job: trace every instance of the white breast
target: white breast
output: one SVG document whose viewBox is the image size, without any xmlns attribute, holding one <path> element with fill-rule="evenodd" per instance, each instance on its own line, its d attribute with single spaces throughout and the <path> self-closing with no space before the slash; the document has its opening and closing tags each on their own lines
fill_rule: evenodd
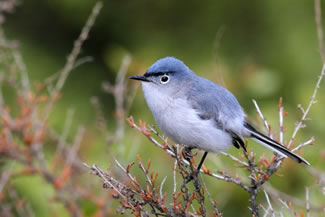
<svg viewBox="0 0 325 217">
<path fill-rule="evenodd" d="M 142 85 L 146 101 L 159 127 L 164 133 L 164 134 L 175 142 L 181 144 L 202 149 L 208 151 L 216 152 L 223 151 L 231 146 L 232 142 L 232 138 L 229 134 L 222 130 L 217 128 L 213 120 L 202 120 L 194 109 L 189 105 L 185 99 L 170 97 L 160 92 L 155 88 L 149 88 L 153 84 L 142 82 Z"/>
</svg>

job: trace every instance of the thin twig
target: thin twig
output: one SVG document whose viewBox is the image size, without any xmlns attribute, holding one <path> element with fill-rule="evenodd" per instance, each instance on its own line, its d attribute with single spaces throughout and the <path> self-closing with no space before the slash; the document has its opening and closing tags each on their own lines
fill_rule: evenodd
<svg viewBox="0 0 325 217">
<path fill-rule="evenodd" d="M 85 132 L 85 129 L 82 125 L 78 130 L 76 135 L 72 146 L 69 152 L 67 159 L 67 165 L 72 165 L 76 158 L 77 152 L 80 146 Z"/>
<path fill-rule="evenodd" d="M 273 208 L 268 195 L 266 191 L 264 189 L 264 193 L 268 204 L 268 209 L 270 210 L 272 217 L 275 217 L 274 209 Z"/>
<path fill-rule="evenodd" d="M 306 192 L 306 211 L 307 217 L 310 217 L 310 208 L 309 193 L 309 188 L 307 187 L 305 188 Z"/>
<path fill-rule="evenodd" d="M 160 185 L 160 199 L 163 200 L 163 187 L 165 182 L 167 178 L 167 176 L 165 176 Z"/>
<path fill-rule="evenodd" d="M 320 88 L 320 84 L 325 74 L 325 63 L 322 68 L 321 72 L 318 78 L 315 88 L 311 97 L 308 105 L 300 120 L 296 125 L 295 129 L 288 144 L 289 148 L 291 146 L 293 142 L 295 137 L 298 132 L 302 127 L 303 126 L 303 122 L 305 121 L 310 110 L 312 106 L 312 105 L 316 103 L 315 99 L 319 88 Z"/>
<path fill-rule="evenodd" d="M 52 110 L 55 101 L 59 93 L 63 87 L 68 76 L 74 67 L 77 60 L 78 55 L 80 54 L 81 48 L 83 44 L 88 37 L 90 31 L 100 11 L 104 4 L 100 1 L 95 4 L 89 17 L 78 38 L 74 43 L 73 49 L 72 50 L 67 59 L 67 61 L 65 65 L 61 71 L 57 82 L 54 88 L 50 93 L 50 97 L 45 109 L 41 124 L 40 125 L 36 131 L 35 138 L 38 138 L 41 132 L 42 131 L 38 129 L 42 129 Z M 38 143 L 38 141 L 35 142 Z"/>
<path fill-rule="evenodd" d="M 285 201 L 280 198 L 278 199 L 285 209 L 286 208 L 293 216 L 297 216 L 296 210 L 295 212 L 292 208 L 289 207 L 289 206 Z"/>
<path fill-rule="evenodd" d="M 74 114 L 74 110 L 72 109 L 68 109 L 64 124 L 62 133 L 59 138 L 59 143 L 56 150 L 55 156 L 59 156 L 62 152 L 66 143 L 66 141 L 69 131 L 71 127 Z"/>
<path fill-rule="evenodd" d="M 267 210 L 261 203 L 260 206 L 264 211 L 265 212 L 263 216 L 263 217 L 267 217 L 269 215 L 269 211 L 270 209 L 268 206 Z"/>
<path fill-rule="evenodd" d="M 119 70 L 116 78 L 116 82 L 114 88 L 114 96 L 116 108 L 117 123 L 116 134 L 116 138 L 118 141 L 123 137 L 125 125 L 125 92 L 126 88 L 125 77 L 127 70 L 128 69 L 132 59 L 129 55 L 126 55 L 123 59 L 121 66 Z"/>
<path fill-rule="evenodd" d="M 205 191 L 207 192 L 208 198 L 210 202 L 214 208 L 215 213 L 217 216 L 221 216 L 221 214 L 218 209 L 214 200 L 213 200 L 211 195 L 208 189 L 203 176 L 204 175 L 200 174 L 201 176 L 202 181 L 204 186 Z"/>
<path fill-rule="evenodd" d="M 221 154 L 228 157 L 232 160 L 246 167 L 249 167 L 249 165 L 245 162 L 239 159 L 228 153 L 224 152 L 220 152 L 220 154 Z"/>
<path fill-rule="evenodd" d="M 134 182 L 135 180 L 135 178 L 128 172 L 127 171 L 117 159 L 115 159 L 115 161 L 118 167 L 121 168 L 124 173 L 127 174 L 128 178 L 132 181 Z"/>
<path fill-rule="evenodd" d="M 307 169 L 310 174 L 315 177 L 316 177 L 317 181 L 318 184 L 322 186 L 325 186 L 325 174 L 324 172 L 319 170 L 312 167 L 308 167 Z"/>
<path fill-rule="evenodd" d="M 297 151 L 303 147 L 314 143 L 315 140 L 313 136 L 312 138 L 305 142 L 298 145 L 298 146 L 291 150 L 292 152 L 296 152 Z"/>
<path fill-rule="evenodd" d="M 139 167 L 143 172 L 146 178 L 146 181 L 150 187 L 153 187 L 152 181 L 148 173 L 148 171 L 143 164 L 141 160 L 138 160 L 138 163 Z"/>
<path fill-rule="evenodd" d="M 20 52 L 16 49 L 13 50 L 12 54 L 19 71 L 20 71 L 21 75 L 21 82 L 23 90 L 23 93 L 22 93 L 27 99 L 27 96 L 30 92 L 30 88 L 29 79 L 28 75 L 27 70 Z"/>
<path fill-rule="evenodd" d="M 269 184 L 265 184 L 264 186 L 263 184 L 263 189 L 268 192 L 268 194 L 274 199 L 272 200 L 276 200 L 279 198 L 284 199 L 282 200 L 290 201 L 294 204 L 298 206 L 303 207 L 306 205 L 306 202 L 296 197 L 289 195 L 274 188 Z M 310 210 L 316 211 L 317 212 L 321 212 L 323 209 L 324 204 L 320 205 L 322 206 L 317 206 L 310 204 Z"/>
<path fill-rule="evenodd" d="M 314 2 L 315 18 L 317 33 L 319 43 L 320 53 L 321 57 L 323 62 L 325 62 L 325 56 L 324 39 L 323 34 L 324 34 L 322 22 L 321 4 L 321 1 L 319 0 L 315 0 Z"/>
<path fill-rule="evenodd" d="M 284 114 L 282 113 L 284 113 L 284 109 L 282 105 L 282 98 L 280 98 L 279 109 L 279 124 L 280 130 L 279 134 L 280 140 L 280 144 L 283 144 L 283 137 L 284 131 L 283 118 Z"/>
<path fill-rule="evenodd" d="M 99 13 L 103 6 L 103 3 L 100 1 L 98 1 L 93 8 L 91 13 L 77 40 L 74 43 L 73 49 L 72 50 L 67 59 L 67 61 L 64 67 L 61 72 L 58 80 L 52 94 L 50 95 L 56 95 L 62 88 L 63 87 L 66 80 L 71 71 L 75 66 L 76 61 L 79 54 L 80 54 L 81 48 L 84 42 L 88 37 L 90 31 L 95 22 L 96 19 L 99 14 Z"/>
<path fill-rule="evenodd" d="M 256 101 L 256 100 L 253 99 L 252 101 L 253 101 L 255 107 L 257 112 L 262 120 L 267 131 L 269 136 L 272 138 L 272 136 L 270 130 L 269 125 L 266 119 L 263 115 Z"/>
<path fill-rule="evenodd" d="M 97 176 L 101 177 L 105 184 L 107 184 L 117 192 L 121 197 L 126 198 L 125 196 L 120 189 L 116 187 L 115 183 L 116 183 L 122 186 L 122 188 L 127 188 L 127 187 L 122 185 L 111 177 L 107 178 L 104 172 L 99 168 L 95 165 L 89 166 L 88 164 L 84 163 L 83 164 L 84 166 L 90 169 L 95 172 L 95 175 L 99 175 Z"/>
<path fill-rule="evenodd" d="M 176 175 L 177 167 L 177 159 L 175 159 L 173 170 L 173 194 L 176 195 L 177 185 Z M 177 153 L 179 150 L 179 145 L 177 145 Z"/>
</svg>

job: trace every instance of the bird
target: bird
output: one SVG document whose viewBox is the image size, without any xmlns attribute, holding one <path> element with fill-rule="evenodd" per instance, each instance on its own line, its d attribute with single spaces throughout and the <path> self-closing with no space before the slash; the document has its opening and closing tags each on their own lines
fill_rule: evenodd
<svg viewBox="0 0 325 217">
<path fill-rule="evenodd" d="M 288 157 L 299 163 L 310 165 L 308 161 L 291 151 L 286 147 L 255 129 L 247 120 L 247 116 L 234 95 L 230 91 L 218 84 L 197 75 L 186 65 L 180 60 L 174 57 L 165 57 L 158 60 L 142 75 L 130 76 L 130 79 L 141 81 L 144 97 L 148 106 L 151 111 L 158 126 L 167 137 L 173 140 L 176 144 L 181 144 L 190 149 L 196 148 L 204 151 L 202 158 L 196 170 L 199 171 L 208 153 L 213 152 L 218 153 L 226 150 L 233 146 L 239 149 L 241 148 L 247 151 L 245 146 L 244 137 L 252 139 L 283 157 Z"/>
</svg>

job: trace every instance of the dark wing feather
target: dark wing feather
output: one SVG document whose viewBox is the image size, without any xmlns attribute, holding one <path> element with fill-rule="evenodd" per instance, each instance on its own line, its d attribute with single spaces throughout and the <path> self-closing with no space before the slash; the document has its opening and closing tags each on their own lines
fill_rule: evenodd
<svg viewBox="0 0 325 217">
<path fill-rule="evenodd" d="M 240 149 L 241 146 L 245 152 L 247 152 L 246 148 L 245 143 L 242 138 L 237 135 L 233 133 L 232 132 L 232 136 L 233 140 L 232 141 L 234 146 L 238 149 Z"/>
</svg>

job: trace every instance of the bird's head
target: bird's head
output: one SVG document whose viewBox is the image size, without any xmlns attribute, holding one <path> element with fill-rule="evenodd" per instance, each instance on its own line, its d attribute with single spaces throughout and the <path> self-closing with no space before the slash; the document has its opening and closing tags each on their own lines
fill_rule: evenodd
<svg viewBox="0 0 325 217">
<path fill-rule="evenodd" d="M 184 88 L 184 85 L 189 85 L 189 83 L 193 77 L 194 73 L 181 61 L 173 57 L 165 57 L 157 61 L 148 69 L 144 75 L 132 76 L 128 78 L 142 81 L 143 86 L 147 86 L 150 89 L 154 89 L 168 93 L 172 94 L 178 92 L 179 90 Z"/>
</svg>

